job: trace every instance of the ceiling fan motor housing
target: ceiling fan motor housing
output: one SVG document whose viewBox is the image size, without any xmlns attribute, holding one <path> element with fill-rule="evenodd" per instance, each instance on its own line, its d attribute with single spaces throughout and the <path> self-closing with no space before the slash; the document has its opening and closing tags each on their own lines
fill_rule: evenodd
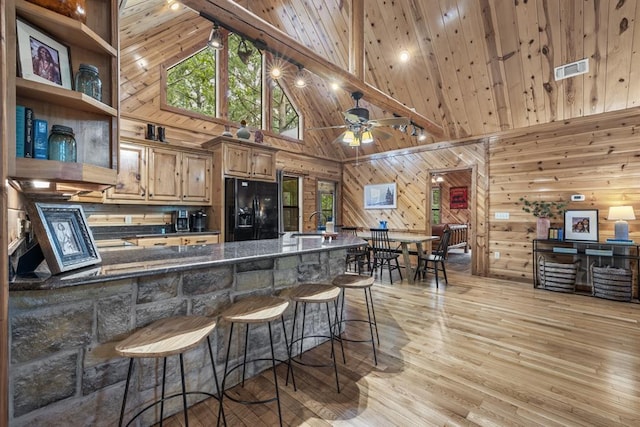
<svg viewBox="0 0 640 427">
<path fill-rule="evenodd" d="M 359 107 L 355 107 L 348 110 L 347 111 L 348 114 L 351 114 L 356 116 L 360 118 L 360 120 L 364 122 L 369 120 L 369 110 L 365 108 Z"/>
</svg>

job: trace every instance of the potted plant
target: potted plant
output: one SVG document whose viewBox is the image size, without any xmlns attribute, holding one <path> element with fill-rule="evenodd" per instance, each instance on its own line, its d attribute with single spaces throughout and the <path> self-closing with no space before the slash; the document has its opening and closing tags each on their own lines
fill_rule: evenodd
<svg viewBox="0 0 640 427">
<path fill-rule="evenodd" d="M 562 217 L 566 203 L 562 202 L 550 202 L 538 200 L 530 201 L 522 196 L 519 200 L 522 204 L 522 210 L 528 213 L 532 213 L 537 219 L 536 237 L 539 239 L 547 239 L 550 226 L 550 220 L 558 217 Z"/>
</svg>

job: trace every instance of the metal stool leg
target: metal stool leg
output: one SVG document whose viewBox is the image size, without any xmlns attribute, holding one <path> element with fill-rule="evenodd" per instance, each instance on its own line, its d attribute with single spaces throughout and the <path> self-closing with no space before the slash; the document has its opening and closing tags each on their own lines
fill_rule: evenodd
<svg viewBox="0 0 640 427">
<path fill-rule="evenodd" d="M 333 362 L 334 371 L 336 380 L 337 392 L 340 393 L 340 388 L 338 376 L 337 363 L 337 356 L 335 352 L 334 343 L 333 329 L 331 321 L 329 306 L 328 302 L 325 303 L 327 312 L 328 326 L 330 335 L 331 345 L 331 355 Z"/>
<path fill-rule="evenodd" d="M 276 370 L 275 357 L 275 353 L 274 349 L 272 331 L 271 322 L 268 322 L 269 335 L 272 359 L 272 367 L 274 379 L 274 383 L 276 392 L 276 400 L 279 418 L 279 422 L 281 427 L 283 426 L 282 419 L 282 415 L 280 401 Z"/>
<path fill-rule="evenodd" d="M 160 427 L 162 427 L 163 423 L 164 416 L 163 415 L 164 405 L 165 395 L 166 365 L 166 357 L 164 357 L 163 360 L 163 373 L 162 377 L 163 377 L 161 394 L 160 413 Z"/>
<path fill-rule="evenodd" d="M 281 316 L 281 321 L 283 333 L 283 336 L 285 340 L 285 346 L 287 350 L 287 366 L 288 364 L 287 373 L 287 380 L 286 385 L 288 385 L 289 372 L 291 373 L 291 377 L 293 386 L 295 391 L 297 391 L 297 387 L 295 382 L 295 378 L 293 372 L 293 367 L 291 361 L 292 356 L 291 355 L 291 351 L 289 346 L 289 342 L 287 341 L 286 330 L 284 319 L 284 316 Z M 293 346 L 293 337 L 290 345 Z"/>
<path fill-rule="evenodd" d="M 182 396 L 184 412 L 185 423 L 185 427 L 189 426 L 188 418 L 187 403 L 186 390 L 184 374 L 184 369 L 183 354 L 181 353 L 179 354 L 180 368 L 181 377 L 182 391 Z M 161 414 L 161 421 L 160 425 L 162 426 L 162 422 L 163 414 Z M 164 388 L 164 377 L 163 379 L 163 390 Z M 165 359 L 165 365 L 166 363 L 166 357 Z M 164 394 L 163 397 L 164 399 Z"/>
<path fill-rule="evenodd" d="M 374 357 L 374 362 L 376 366 L 377 364 L 377 356 L 376 352 L 375 341 L 373 331 L 373 326 L 371 320 L 371 314 L 369 306 L 369 300 L 366 289 L 365 290 L 365 300 L 367 308 L 368 320 L 370 329 L 371 339 Z"/>
<path fill-rule="evenodd" d="M 246 366 L 246 359 L 248 343 L 249 329 L 250 325 L 246 323 L 245 328 L 245 333 L 244 354 L 243 362 L 242 381 L 242 387 L 244 387 L 245 380 Z"/>
<path fill-rule="evenodd" d="M 216 388 L 216 393 L 218 397 L 219 403 L 219 413 L 222 412 L 222 417 L 225 427 L 226 425 L 226 419 L 224 413 L 222 409 L 222 395 L 220 391 L 220 388 L 216 370 L 215 365 L 211 344 L 209 336 L 207 336 L 207 340 L 208 348 L 213 374 L 215 384 Z M 219 414 L 217 425 L 219 425 L 220 417 Z"/>
<path fill-rule="evenodd" d="M 131 376 L 133 368 L 134 359 L 130 357 L 130 359 L 127 378 L 125 386 L 123 401 L 121 409 L 121 412 L 119 422 L 119 427 L 122 427 L 124 417 L 125 409 L 130 381 Z"/>
</svg>

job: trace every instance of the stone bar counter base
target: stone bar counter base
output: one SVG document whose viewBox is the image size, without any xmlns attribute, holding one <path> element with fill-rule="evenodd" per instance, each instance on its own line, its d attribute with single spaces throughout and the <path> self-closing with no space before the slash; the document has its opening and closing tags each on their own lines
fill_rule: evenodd
<svg viewBox="0 0 640 427">
<path fill-rule="evenodd" d="M 272 295 L 285 288 L 311 282 L 330 282 L 332 278 L 344 272 L 345 245 L 303 253 L 280 255 L 270 258 L 229 261 L 200 268 L 194 266 L 181 270 L 101 282 L 39 290 L 15 290 L 10 292 L 10 425 L 17 427 L 38 425 L 57 426 L 87 425 L 98 426 L 117 425 L 129 360 L 116 356 L 114 349 L 116 343 L 137 329 L 159 319 L 176 315 L 195 315 L 216 316 L 233 301 L 246 296 L 258 294 Z M 149 359 L 136 366 L 128 406 L 130 412 L 159 397 L 162 374 L 162 360 Z M 188 390 L 216 390 L 205 345 L 185 353 L 185 369 Z M 211 338 L 219 375 L 221 379 L 229 325 L 221 321 Z M 169 358 L 167 370 L 167 395 L 180 390 L 180 378 L 176 368 L 178 358 Z M 265 354 L 269 352 L 268 339 L 260 333 L 250 345 L 252 353 Z M 325 322 L 308 322 L 309 334 L 327 335 Z M 165 403 L 165 416 L 181 410 L 181 399 L 177 398 Z M 157 422 L 158 408 L 149 411 L 141 418 L 141 425 L 150 425 Z M 277 347 L 281 360 L 286 357 L 284 338 L 277 327 Z M 249 366 L 248 378 L 269 366 Z M 287 329 L 291 328 L 293 310 L 290 306 L 285 316 Z M 228 388 L 237 383 L 240 378 L 231 376 L 228 380 Z M 236 349 L 245 336 L 237 334 L 238 339 L 232 344 Z M 194 404 L 202 396 L 189 396 L 189 404 Z M 325 314 L 307 312 L 318 320 Z M 236 360 L 243 355 L 235 353 Z"/>
</svg>

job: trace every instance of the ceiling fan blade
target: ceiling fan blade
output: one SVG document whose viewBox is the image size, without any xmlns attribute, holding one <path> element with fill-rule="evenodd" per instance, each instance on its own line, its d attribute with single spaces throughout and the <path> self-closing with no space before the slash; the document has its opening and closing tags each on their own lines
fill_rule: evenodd
<svg viewBox="0 0 640 427">
<path fill-rule="evenodd" d="M 386 140 L 392 137 L 393 136 L 389 133 L 388 133 L 376 128 L 373 128 L 371 131 L 374 137 L 382 140 Z"/>
<path fill-rule="evenodd" d="M 369 123 L 375 126 L 392 126 L 409 125 L 411 121 L 409 118 L 403 117 L 395 117 L 391 118 L 387 118 L 370 120 Z"/>
<path fill-rule="evenodd" d="M 345 125 L 338 125 L 336 126 L 320 127 L 310 128 L 305 129 L 307 130 L 320 130 L 331 129 L 344 128 L 348 127 Z"/>
</svg>

